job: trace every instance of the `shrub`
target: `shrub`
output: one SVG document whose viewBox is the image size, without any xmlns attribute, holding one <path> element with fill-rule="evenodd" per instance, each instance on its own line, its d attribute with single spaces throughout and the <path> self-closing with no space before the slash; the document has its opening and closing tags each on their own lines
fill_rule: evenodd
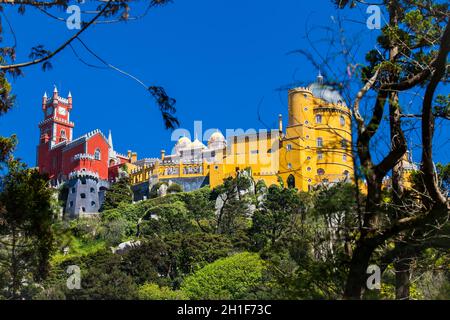
<svg viewBox="0 0 450 320">
<path fill-rule="evenodd" d="M 264 268 L 263 262 L 259 255 L 254 253 L 244 252 L 225 258 L 219 259 L 212 263 L 207 265 L 190 276 L 186 277 L 181 287 L 183 292 L 191 299 L 245 299 L 251 292 L 261 281 Z"/>
<path fill-rule="evenodd" d="M 161 287 L 154 283 L 147 283 L 138 288 L 138 298 L 141 300 L 186 300 L 187 298 L 183 292 L 179 290 L 172 290 L 168 287 Z"/>
</svg>

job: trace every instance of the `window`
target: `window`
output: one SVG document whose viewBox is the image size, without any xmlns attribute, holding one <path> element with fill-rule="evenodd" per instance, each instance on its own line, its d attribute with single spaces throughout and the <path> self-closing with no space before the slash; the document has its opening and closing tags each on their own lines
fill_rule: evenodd
<svg viewBox="0 0 450 320">
<path fill-rule="evenodd" d="M 321 124 L 322 122 L 322 115 L 319 114 L 315 116 L 315 119 L 316 123 Z"/>
<path fill-rule="evenodd" d="M 251 154 L 258 154 L 258 150 L 253 150 L 252 149 Z"/>
<path fill-rule="evenodd" d="M 81 211 L 83 212 L 87 212 L 86 211 L 85 207 L 81 207 Z"/>
<path fill-rule="evenodd" d="M 76 191 L 76 190 L 73 186 L 71 189 L 71 193 L 75 193 Z"/>
<path fill-rule="evenodd" d="M 311 171 L 311 167 L 307 167 L 307 171 Z"/>
<path fill-rule="evenodd" d="M 312 181 L 312 179 L 308 179 L 308 182 L 311 183 Z"/>
<path fill-rule="evenodd" d="M 345 126 L 345 120 L 344 116 L 340 116 L 340 124 L 341 126 Z"/>
<path fill-rule="evenodd" d="M 341 142 L 341 147 L 343 148 L 347 148 L 347 144 L 348 144 L 346 139 L 343 139 Z"/>
<path fill-rule="evenodd" d="M 322 160 L 323 158 L 323 152 L 319 151 L 317 154 L 317 158 L 318 160 Z"/>
<path fill-rule="evenodd" d="M 342 157 L 343 162 L 344 161 L 347 161 L 347 154 L 344 153 Z"/>
<path fill-rule="evenodd" d="M 96 192 L 95 191 L 95 190 L 92 186 L 90 189 L 91 194 L 92 193 Z"/>
<path fill-rule="evenodd" d="M 323 147 L 323 140 L 320 136 L 318 139 L 317 137 L 317 147 Z"/>
<path fill-rule="evenodd" d="M 309 156 L 308 155 L 306 159 L 308 160 L 311 160 L 311 157 Z"/>
<path fill-rule="evenodd" d="M 101 153 L 99 149 L 97 148 L 95 151 L 94 155 L 94 159 L 96 160 L 100 160 L 101 158 Z"/>
<path fill-rule="evenodd" d="M 317 174 L 320 175 L 324 175 L 325 174 L 325 170 L 321 168 L 320 167 L 317 171 Z"/>
<path fill-rule="evenodd" d="M 304 125 L 306 125 L 310 124 L 309 123 L 308 119 L 307 121 L 306 119 L 304 123 L 306 124 Z"/>
<path fill-rule="evenodd" d="M 290 163 L 287 164 L 288 169 L 291 169 L 292 168 L 292 164 Z"/>
<path fill-rule="evenodd" d="M 84 179 L 82 179 L 81 182 L 82 185 L 86 185 L 86 180 Z M 82 171 L 83 171 L 83 170 L 82 169 Z"/>
<path fill-rule="evenodd" d="M 215 170 L 218 170 L 219 167 L 216 165 L 214 167 Z"/>
<path fill-rule="evenodd" d="M 311 137 L 308 135 L 306 135 L 306 139 L 309 139 Z"/>
<path fill-rule="evenodd" d="M 343 173 L 346 177 L 347 176 L 349 175 L 349 171 L 348 170 L 344 170 Z"/>
<path fill-rule="evenodd" d="M 62 142 L 64 140 L 66 140 L 66 133 L 64 129 L 63 128 L 60 132 Z"/>
<path fill-rule="evenodd" d="M 83 200 L 84 199 L 86 198 L 86 194 L 85 193 L 81 193 L 80 196 Z"/>
<path fill-rule="evenodd" d="M 73 206 L 73 201 L 70 201 L 69 204 L 69 208 L 72 208 Z"/>
<path fill-rule="evenodd" d="M 291 151 L 292 149 L 292 145 L 291 144 L 287 144 L 286 147 L 287 151 Z"/>
<path fill-rule="evenodd" d="M 267 153 L 272 153 L 272 149 L 270 147 L 267 151 Z"/>
<path fill-rule="evenodd" d="M 95 201 L 91 201 L 91 205 L 93 208 L 96 204 L 96 202 Z"/>
<path fill-rule="evenodd" d="M 288 176 L 287 181 L 288 188 L 295 188 L 295 178 L 292 174 Z"/>
</svg>

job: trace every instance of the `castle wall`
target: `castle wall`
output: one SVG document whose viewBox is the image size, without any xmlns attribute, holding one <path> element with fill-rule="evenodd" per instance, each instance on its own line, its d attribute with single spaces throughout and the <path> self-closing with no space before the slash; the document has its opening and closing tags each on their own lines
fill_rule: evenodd
<svg viewBox="0 0 450 320">
<path fill-rule="evenodd" d="M 73 218 L 77 218 L 82 215 L 97 214 L 104 200 L 105 191 L 109 186 L 108 182 L 103 180 L 98 181 L 88 177 L 79 177 L 68 181 L 68 196 L 65 211 L 66 217 L 73 219 Z"/>
</svg>

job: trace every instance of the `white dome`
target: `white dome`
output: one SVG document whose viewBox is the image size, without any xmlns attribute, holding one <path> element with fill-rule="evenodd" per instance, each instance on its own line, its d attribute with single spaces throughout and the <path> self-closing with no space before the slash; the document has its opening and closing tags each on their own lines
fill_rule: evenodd
<svg viewBox="0 0 450 320">
<path fill-rule="evenodd" d="M 318 82 L 314 82 L 316 83 L 313 83 L 308 87 L 311 91 L 314 96 L 322 99 L 330 103 L 335 104 L 345 104 L 344 100 L 341 96 L 337 90 L 330 86 L 325 85 Z"/>
<path fill-rule="evenodd" d="M 219 131 L 215 131 L 210 137 L 208 143 L 209 144 L 216 142 L 225 142 L 225 138 L 221 132 Z"/>
<path fill-rule="evenodd" d="M 176 147 L 179 149 L 181 149 L 189 147 L 191 143 L 191 140 L 188 138 L 184 136 L 177 141 Z"/>
</svg>

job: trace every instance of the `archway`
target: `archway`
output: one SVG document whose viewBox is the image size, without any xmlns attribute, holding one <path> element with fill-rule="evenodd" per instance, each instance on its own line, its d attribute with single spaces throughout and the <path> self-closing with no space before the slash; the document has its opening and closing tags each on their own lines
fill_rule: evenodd
<svg viewBox="0 0 450 320">
<path fill-rule="evenodd" d="M 295 177 L 291 174 L 290 174 L 287 179 L 287 184 L 288 188 L 295 188 Z"/>
</svg>

